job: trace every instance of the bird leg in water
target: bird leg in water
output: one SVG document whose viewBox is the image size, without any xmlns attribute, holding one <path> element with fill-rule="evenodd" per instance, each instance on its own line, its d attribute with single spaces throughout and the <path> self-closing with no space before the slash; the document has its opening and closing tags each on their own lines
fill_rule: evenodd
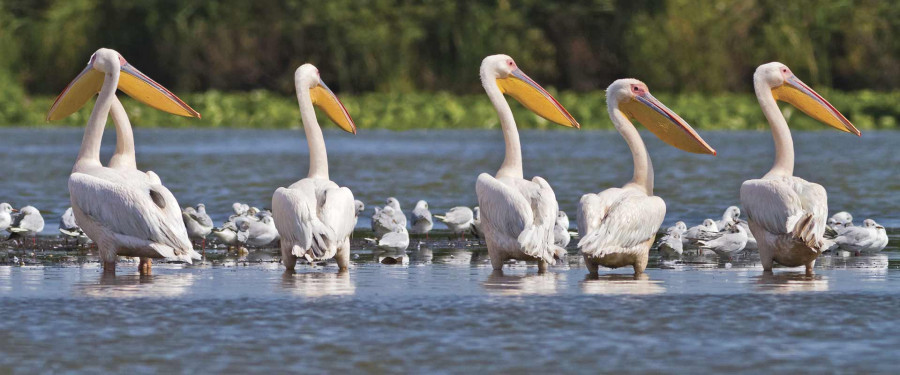
<svg viewBox="0 0 900 375">
<path fill-rule="evenodd" d="M 150 275 L 152 271 L 152 259 L 147 257 L 141 257 L 140 260 L 139 269 L 139 273 L 142 275 Z"/>
</svg>

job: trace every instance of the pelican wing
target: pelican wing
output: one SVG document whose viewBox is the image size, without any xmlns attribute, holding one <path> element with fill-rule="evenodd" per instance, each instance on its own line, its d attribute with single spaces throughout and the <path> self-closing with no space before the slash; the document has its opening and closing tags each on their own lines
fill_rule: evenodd
<svg viewBox="0 0 900 375">
<path fill-rule="evenodd" d="M 316 204 L 314 193 L 295 188 L 289 188 L 279 187 L 273 195 L 272 206 L 276 229 L 281 237 L 281 245 L 283 249 L 289 249 L 295 256 L 304 257 L 307 251 L 311 249 L 313 245 L 314 230 L 324 231 L 326 229 L 315 214 Z"/>
<path fill-rule="evenodd" d="M 309 260 L 328 259 L 334 256 L 338 248 L 353 231 L 355 208 L 352 192 L 346 188 L 339 188 L 333 183 L 323 189 L 317 188 L 314 182 L 305 182 L 292 185 L 291 188 L 279 188 L 273 196 L 273 211 L 276 227 L 281 236 L 282 249 L 289 249 L 296 256 L 305 257 Z"/>
<path fill-rule="evenodd" d="M 553 190 L 544 179 L 537 177 L 530 181 L 520 179 L 501 181 L 483 172 L 477 179 L 476 189 L 482 216 L 482 230 L 490 235 L 502 247 L 518 246 L 525 254 L 553 263 L 556 257 L 564 254 L 565 250 L 555 245 L 553 231 L 558 207 Z"/>
<path fill-rule="evenodd" d="M 664 218 L 666 209 L 664 201 L 660 198 L 655 196 L 647 196 L 642 193 L 628 189 L 618 189 L 613 194 L 619 195 L 615 202 L 606 207 L 605 214 L 602 218 L 584 218 L 588 221 L 599 221 L 599 226 L 594 230 L 590 231 L 580 240 L 578 245 L 585 254 L 597 257 L 615 253 L 622 253 L 643 251 L 648 248 L 644 245 L 653 241 Z M 613 193 L 604 196 L 608 200 Z"/>
<path fill-rule="evenodd" d="M 742 185 L 740 194 L 742 206 L 752 224 L 768 233 L 779 235 L 794 233 L 803 241 L 815 246 L 810 247 L 820 247 L 825 231 L 827 216 L 827 194 L 823 186 L 795 177 L 785 177 L 773 179 L 757 179 L 745 181 Z"/>
<path fill-rule="evenodd" d="M 579 203 L 577 215 L 579 237 L 584 238 L 589 232 L 593 232 L 600 227 L 603 218 L 607 216 L 609 208 L 619 200 L 624 191 L 622 188 L 610 188 L 598 194 L 591 193 L 583 195 Z"/>
<path fill-rule="evenodd" d="M 333 230 L 334 236 L 333 240 L 337 245 L 352 234 L 355 224 L 354 218 L 356 214 L 355 201 L 354 197 L 350 189 L 343 187 L 332 187 L 324 190 L 324 198 L 319 211 L 319 215 L 322 222 Z"/>
<path fill-rule="evenodd" d="M 140 247 L 145 240 L 164 257 L 174 257 L 190 263 L 192 257 L 197 258 L 198 254 L 193 250 L 183 223 L 178 202 L 165 186 L 142 183 L 118 183 L 84 173 L 72 173 L 68 183 L 72 204 L 93 221 L 124 241 L 122 245 L 127 247 L 129 243 Z"/>
</svg>

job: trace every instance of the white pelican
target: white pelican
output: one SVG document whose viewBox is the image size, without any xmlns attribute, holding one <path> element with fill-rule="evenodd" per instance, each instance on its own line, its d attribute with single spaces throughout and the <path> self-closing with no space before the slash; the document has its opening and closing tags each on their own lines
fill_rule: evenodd
<svg viewBox="0 0 900 375">
<path fill-rule="evenodd" d="M 866 219 L 861 227 L 854 226 L 845 228 L 834 240 L 834 243 L 841 249 L 853 252 L 878 252 L 882 250 L 886 247 L 888 240 L 885 228 L 871 219 Z"/>
<path fill-rule="evenodd" d="M 458 206 L 450 209 L 443 215 L 433 215 L 440 220 L 455 234 L 460 234 L 464 240 L 465 234 L 471 230 L 471 226 L 474 220 L 474 212 L 469 207 L 463 206 Z"/>
<path fill-rule="evenodd" d="M 654 175 L 651 160 L 639 133 L 629 119 L 636 119 L 661 139 L 675 147 L 689 152 L 711 154 L 715 155 L 715 151 L 681 118 L 652 96 L 644 83 L 635 79 L 621 79 L 612 83 L 607 90 L 607 107 L 611 120 L 630 148 L 634 165 L 633 179 L 621 188 L 611 188 L 597 194 L 585 194 L 579 202 L 578 221 L 580 240 L 578 245 L 581 250 L 590 273 L 596 275 L 600 265 L 615 268 L 632 265 L 636 274 L 642 274 L 648 261 L 649 250 L 664 219 L 666 207 L 662 199 L 653 195 Z"/>
<path fill-rule="evenodd" d="M 116 88 L 154 108 L 178 115 L 199 118 L 199 114 L 170 92 L 138 71 L 113 50 L 99 49 L 91 58 L 86 67 L 64 90 L 55 101 L 46 118 L 51 121 L 64 118 L 77 110 L 99 91 L 99 95 L 87 124 L 81 147 L 69 179 L 69 191 L 76 220 L 87 235 L 97 243 L 105 271 L 114 272 L 117 255 L 142 257 L 140 268 L 144 273 L 150 270 L 150 258 L 174 258 L 190 263 L 192 258 L 200 256 L 191 248 L 176 199 L 158 180 L 151 181 L 146 174 L 136 170 L 103 167 L 99 158 L 100 145 L 106 121 L 115 101 Z"/>
<path fill-rule="evenodd" d="M 748 236 L 745 228 L 736 222 L 728 224 L 719 232 L 702 232 L 696 242 L 697 247 L 705 251 L 711 251 L 722 257 L 729 257 L 744 250 L 748 241 Z"/>
<path fill-rule="evenodd" d="M 335 258 L 340 270 L 345 270 L 349 267 L 350 253 L 350 239 L 355 223 L 355 200 L 349 188 L 339 186 L 329 179 L 327 154 L 323 135 L 315 114 L 314 106 L 318 106 L 336 124 L 345 131 L 356 134 L 355 124 L 340 101 L 321 79 L 317 68 L 310 64 L 304 64 L 295 71 L 294 77 L 302 122 L 307 140 L 310 157 L 308 176 L 285 188 L 278 188 L 273 195 L 272 203 L 275 225 L 281 237 L 282 261 L 287 270 L 294 270 L 297 257 L 305 257 L 309 262 Z"/>
<path fill-rule="evenodd" d="M 558 246 L 564 248 L 568 245 L 571 240 L 571 235 L 569 232 L 569 219 L 567 215 L 563 210 L 558 211 L 556 220 L 554 228 L 554 243 Z"/>
<path fill-rule="evenodd" d="M 11 225 L 12 221 L 12 213 L 18 211 L 12 207 L 9 203 L 4 202 L 0 204 L 0 231 L 4 231 Z"/>
<path fill-rule="evenodd" d="M 495 55 L 484 58 L 480 68 L 481 82 L 498 115 L 505 142 L 505 159 L 494 177 L 484 172 L 477 177 L 476 192 L 482 213 L 481 230 L 485 238 L 492 265 L 495 270 L 500 270 L 507 259 L 534 260 L 539 261 L 539 271 L 545 270 L 548 263 L 554 263 L 556 259 L 565 255 L 565 250 L 554 244 L 553 230 L 555 225 L 558 206 L 554 193 L 547 181 L 540 177 L 534 177 L 531 181 L 524 179 L 520 141 L 511 109 L 503 94 L 508 94 L 532 111 L 550 121 L 564 126 L 578 128 L 579 124 L 551 95 L 519 69 L 513 59 L 505 55 Z"/>
<path fill-rule="evenodd" d="M 791 104 L 815 119 L 840 130 L 860 135 L 859 131 L 839 112 L 822 97 L 801 81 L 783 64 L 774 62 L 759 66 L 753 76 L 755 92 L 763 112 L 771 127 L 775 145 L 775 161 L 771 169 L 760 179 L 747 180 L 742 185 L 740 193 L 741 204 L 748 217 L 749 227 L 756 240 L 764 270 L 770 272 L 774 262 L 790 267 L 805 265 L 807 274 L 811 274 L 816 258 L 825 249 L 824 234 L 828 209 L 826 191 L 822 186 L 793 176 L 794 154 L 792 139 L 787 123 L 775 100 L 781 100 Z"/>
</svg>

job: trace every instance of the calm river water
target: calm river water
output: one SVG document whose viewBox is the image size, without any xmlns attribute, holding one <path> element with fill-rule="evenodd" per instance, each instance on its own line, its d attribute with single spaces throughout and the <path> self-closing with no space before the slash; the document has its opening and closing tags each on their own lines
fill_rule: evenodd
<svg viewBox="0 0 900 375">
<path fill-rule="evenodd" d="M 573 372 L 798 372 L 897 373 L 896 348 L 900 347 L 900 258 L 898 243 L 900 178 L 897 173 L 899 132 L 864 132 L 861 138 L 837 132 L 796 133 L 797 175 L 826 186 L 832 211 L 849 210 L 859 222 L 870 216 L 889 228 L 890 248 L 874 256 L 822 257 L 812 278 L 786 268 L 765 276 L 753 254 L 729 262 L 714 259 L 665 262 L 652 258 L 647 279 L 633 280 L 629 270 L 603 271 L 599 279 L 589 279 L 574 247 L 568 261 L 539 276 L 534 265 L 512 264 L 503 275 L 492 274 L 483 246 L 445 242 L 437 246 L 410 246 L 407 265 L 380 264 L 383 255 L 361 246 L 354 247 L 353 269 L 338 275 L 335 265 L 299 267 L 296 275 L 284 275 L 273 251 L 254 251 L 240 258 L 218 255 L 196 265 L 156 264 L 153 276 L 138 276 L 134 265 L 122 264 L 116 277 L 103 277 L 94 258 L 61 254 L 56 262 L 18 250 L 5 255 L 25 258 L 25 265 L 0 265 L 0 372 L 233 373 L 289 371 L 318 373 L 344 371 L 385 373 Z M 435 213 L 456 205 L 475 206 L 474 181 L 479 172 L 494 172 L 503 156 L 502 137 L 497 131 L 431 131 L 393 132 L 361 130 L 358 136 L 326 131 L 332 179 L 349 188 L 370 207 L 393 195 L 409 210 L 419 198 L 427 200 Z M 218 224 L 226 217 L 234 200 L 267 208 L 273 190 L 306 175 L 306 143 L 299 131 L 210 130 L 137 130 L 139 167 L 157 172 L 183 205 L 204 202 Z M 767 132 L 703 132 L 704 138 L 719 152 L 717 158 L 683 153 L 644 133 L 656 168 L 656 193 L 668 202 L 666 225 L 679 219 L 694 225 L 736 203 L 741 181 L 761 176 L 772 162 L 772 138 Z M 611 132 L 564 130 L 522 133 L 526 176 L 543 175 L 555 189 L 561 208 L 573 215 L 581 194 L 623 184 L 631 175 L 631 158 L 620 136 Z M 57 218 L 68 205 L 66 181 L 81 138 L 81 129 L 0 129 L 0 201 L 39 207 L 47 218 L 46 236 L 55 234 Z M 368 228 L 369 207 L 359 225 Z"/>
</svg>

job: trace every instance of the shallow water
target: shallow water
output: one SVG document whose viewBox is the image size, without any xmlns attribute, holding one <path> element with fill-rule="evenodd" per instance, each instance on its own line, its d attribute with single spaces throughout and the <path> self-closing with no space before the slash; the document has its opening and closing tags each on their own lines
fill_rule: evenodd
<svg viewBox="0 0 900 375">
<path fill-rule="evenodd" d="M 881 254 L 845 257 L 822 256 L 812 278 L 787 268 L 765 276 L 753 254 L 730 261 L 706 258 L 663 261 L 652 255 L 647 279 L 633 280 L 628 269 L 603 272 L 599 279 L 589 279 L 576 251 L 570 247 L 570 259 L 540 276 L 534 264 L 511 264 L 501 276 L 492 273 L 484 247 L 443 240 L 409 248 L 407 265 L 381 264 L 383 257 L 401 255 L 373 252 L 357 239 L 350 273 L 338 274 L 334 264 L 298 267 L 298 274 L 284 275 L 274 250 L 258 250 L 239 258 L 220 250 L 207 251 L 207 260 L 194 265 L 155 263 L 153 276 L 139 276 L 134 263 L 120 262 L 117 277 L 103 276 L 94 253 L 18 250 L 0 252 L 0 263 L 26 265 L 0 265 L 0 369 L 4 372 L 233 373 L 289 371 L 302 372 L 589 372 L 811 372 L 898 373 L 894 349 L 900 345 L 900 254 L 897 250 L 898 207 L 897 132 L 867 132 L 860 138 L 834 132 L 797 133 L 797 174 L 827 187 L 832 210 L 850 210 L 859 221 L 870 216 L 890 228 L 891 246 Z M 370 206 L 393 194 L 409 209 L 417 199 L 426 199 L 435 213 L 460 204 L 475 205 L 474 182 L 477 173 L 494 171 L 502 158 L 502 137 L 495 131 L 390 132 L 362 130 L 359 136 L 327 131 L 332 177 Z M 306 147 L 298 131 L 200 130 L 137 130 L 139 167 L 156 171 L 184 205 L 205 202 L 217 223 L 225 218 L 233 200 L 266 207 L 275 188 L 289 184 L 305 173 Z M 736 202 L 741 181 L 762 175 L 772 160 L 769 133 L 712 133 L 702 134 L 719 152 L 718 158 L 685 154 L 647 136 L 657 173 L 657 193 L 668 202 L 667 224 L 682 218 L 692 225 Z M 619 136 L 608 131 L 523 132 L 526 175 L 542 175 L 554 186 L 561 208 L 573 214 L 580 194 L 624 183 L 630 176 L 630 157 Z M 38 206 L 47 215 L 46 235 L 56 232 L 56 218 L 67 206 L 66 181 L 82 132 L 76 129 L 0 129 L 0 201 Z"/>
</svg>

